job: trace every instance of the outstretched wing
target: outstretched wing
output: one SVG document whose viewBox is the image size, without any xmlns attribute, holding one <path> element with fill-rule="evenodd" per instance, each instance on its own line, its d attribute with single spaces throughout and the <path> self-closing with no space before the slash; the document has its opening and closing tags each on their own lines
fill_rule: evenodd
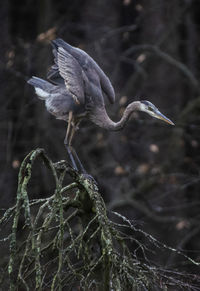
<svg viewBox="0 0 200 291">
<path fill-rule="evenodd" d="M 64 80 L 61 76 L 59 72 L 58 63 L 58 47 L 55 47 L 52 41 L 53 50 L 52 50 L 54 57 L 54 63 L 51 67 L 47 74 L 47 78 L 48 78 L 50 82 L 56 85 L 65 85 Z"/>
<path fill-rule="evenodd" d="M 68 90 L 77 104 L 84 104 L 85 100 L 84 87 L 84 82 L 83 77 L 82 70 L 79 64 L 74 57 L 67 52 L 61 47 L 58 47 L 56 59 L 55 61 L 59 71 L 60 76 L 64 79 L 64 82 Z"/>
<path fill-rule="evenodd" d="M 111 104 L 115 102 L 115 93 L 112 85 L 109 79 L 103 71 L 93 59 L 93 58 L 89 56 L 86 52 L 78 48 L 76 48 L 70 45 L 61 39 L 56 39 L 52 41 L 53 51 L 53 53 L 55 57 L 55 64 L 56 62 L 56 51 L 61 47 L 72 56 L 74 57 L 81 67 L 85 73 L 90 83 L 92 83 L 104 92 L 108 98 Z M 53 83 L 59 83 L 63 81 L 59 79 L 59 76 L 56 70 L 56 66 L 53 66 L 50 71 L 48 77 Z"/>
</svg>

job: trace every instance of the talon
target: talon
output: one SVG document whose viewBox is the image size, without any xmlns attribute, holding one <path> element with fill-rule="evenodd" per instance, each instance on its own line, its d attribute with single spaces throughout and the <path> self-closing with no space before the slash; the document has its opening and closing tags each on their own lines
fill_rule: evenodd
<svg viewBox="0 0 200 291">
<path fill-rule="evenodd" d="M 94 184 L 98 185 L 97 181 L 95 180 L 93 176 L 85 173 L 83 173 L 82 176 L 87 179 L 92 181 Z"/>
</svg>

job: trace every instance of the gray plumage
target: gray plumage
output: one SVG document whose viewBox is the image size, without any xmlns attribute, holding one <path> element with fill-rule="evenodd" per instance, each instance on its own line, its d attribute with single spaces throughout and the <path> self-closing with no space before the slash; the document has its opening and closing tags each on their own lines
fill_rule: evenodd
<svg viewBox="0 0 200 291">
<path fill-rule="evenodd" d="M 74 134 L 82 118 L 86 117 L 99 126 L 109 130 L 118 130 L 124 127 L 133 111 L 143 111 L 156 118 L 161 119 L 173 125 L 173 122 L 165 116 L 149 101 L 136 101 L 129 104 L 125 110 L 121 120 L 117 122 L 112 121 L 109 117 L 105 107 L 104 94 L 112 104 L 115 100 L 114 90 L 108 78 L 94 60 L 86 53 L 80 49 L 71 46 L 59 38 L 52 42 L 54 58 L 54 64 L 49 71 L 47 76 L 50 82 L 41 79 L 37 77 L 33 77 L 27 82 L 35 88 L 36 93 L 40 99 L 45 100 L 47 110 L 59 119 L 62 119 L 68 121 L 68 126 L 65 141 L 66 146 L 74 167 L 76 167 L 71 150 L 71 142 Z"/>
<path fill-rule="evenodd" d="M 59 57 L 59 53 L 58 55 L 59 48 L 63 48 L 63 50 L 73 57 L 79 64 L 81 68 L 85 74 L 90 83 L 100 89 L 101 97 L 102 101 L 103 99 L 103 93 L 102 95 L 103 91 L 109 100 L 111 104 L 115 102 L 115 93 L 112 85 L 109 79 L 98 65 L 87 53 L 80 49 L 72 46 L 65 42 L 61 39 L 57 39 L 52 41 L 53 50 L 55 64 L 47 74 L 47 78 L 52 82 L 59 85 L 63 83 L 63 81 L 60 77 L 59 67 L 58 63 Z"/>
<path fill-rule="evenodd" d="M 71 94 L 66 90 L 65 86 L 60 86 L 54 85 L 49 82 L 37 77 L 33 76 L 32 78 L 27 81 L 30 85 L 34 86 L 36 94 L 40 99 L 45 101 L 45 104 L 48 111 L 52 114 L 58 119 L 68 120 L 68 112 L 73 111 L 75 115 L 80 115 L 84 113 L 84 108 L 78 105 L 74 100 Z"/>
<path fill-rule="evenodd" d="M 94 60 L 86 53 L 80 49 L 71 46 L 62 40 L 61 39 L 57 39 L 52 42 L 54 58 L 54 64 L 48 72 L 47 77 L 50 82 L 48 82 L 36 77 L 33 77 L 27 82 L 35 87 L 35 91 L 39 98 L 45 100 L 47 110 L 58 118 L 61 119 L 68 120 L 68 112 L 72 111 L 75 119 L 79 121 L 82 117 L 87 115 L 90 116 L 88 113 L 92 111 L 92 109 L 96 107 L 105 108 L 104 94 L 112 104 L 115 100 L 114 90 L 108 78 Z M 91 113 L 91 119 L 93 122 L 93 117 Z"/>
<path fill-rule="evenodd" d="M 124 127 L 133 111 L 143 111 L 156 118 L 161 119 L 170 124 L 174 125 L 172 121 L 165 116 L 149 101 L 136 101 L 129 104 L 126 108 L 120 121 L 115 122 L 110 119 L 105 108 L 104 96 L 107 96 L 110 103 L 114 103 L 115 99 L 114 90 L 108 78 L 94 60 L 86 53 L 80 49 L 71 46 L 59 38 L 52 42 L 54 58 L 54 64 L 49 71 L 47 77 L 50 82 L 49 82 L 37 77 L 33 77 L 27 82 L 34 87 L 36 93 L 40 99 L 44 100 L 48 111 L 59 119 L 62 119 L 68 121 L 68 125 L 65 140 L 65 144 L 73 166 L 77 171 L 78 169 L 75 159 L 77 160 L 83 173 L 86 173 L 75 151 L 71 146 L 72 139 L 82 118 L 86 117 L 99 126 L 109 130 L 118 130 Z"/>
</svg>

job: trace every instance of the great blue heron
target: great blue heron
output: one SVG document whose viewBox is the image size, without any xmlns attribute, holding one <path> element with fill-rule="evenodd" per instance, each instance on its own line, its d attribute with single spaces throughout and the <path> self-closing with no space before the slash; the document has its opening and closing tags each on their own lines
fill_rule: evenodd
<svg viewBox="0 0 200 291">
<path fill-rule="evenodd" d="M 37 77 L 33 77 L 27 82 L 34 86 L 36 93 L 40 99 L 45 100 L 45 104 L 48 111 L 59 119 L 64 120 L 68 122 L 66 136 L 64 141 L 74 169 L 78 169 L 75 160 L 76 158 L 81 166 L 81 164 L 76 153 L 71 145 L 74 134 L 77 129 L 81 119 L 85 117 L 90 119 L 95 124 L 105 129 L 114 131 L 122 129 L 127 122 L 131 114 L 135 111 L 143 111 L 156 118 L 161 119 L 174 126 L 174 123 L 160 112 L 150 101 L 134 101 L 127 106 L 120 121 L 116 122 L 112 121 L 109 117 L 106 110 L 104 100 L 105 95 L 112 104 L 115 100 L 115 94 L 111 82 L 94 60 L 85 52 L 68 44 L 61 39 L 52 40 L 53 51 L 55 64 L 51 68 L 47 76 L 50 82 Z"/>
</svg>

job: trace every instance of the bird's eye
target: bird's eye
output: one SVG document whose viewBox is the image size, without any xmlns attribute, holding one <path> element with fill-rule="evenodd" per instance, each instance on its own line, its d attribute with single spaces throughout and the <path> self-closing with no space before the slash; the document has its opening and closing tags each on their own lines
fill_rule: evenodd
<svg viewBox="0 0 200 291">
<path fill-rule="evenodd" d="M 148 110 L 150 111 L 153 111 L 152 107 L 148 106 Z"/>
</svg>

